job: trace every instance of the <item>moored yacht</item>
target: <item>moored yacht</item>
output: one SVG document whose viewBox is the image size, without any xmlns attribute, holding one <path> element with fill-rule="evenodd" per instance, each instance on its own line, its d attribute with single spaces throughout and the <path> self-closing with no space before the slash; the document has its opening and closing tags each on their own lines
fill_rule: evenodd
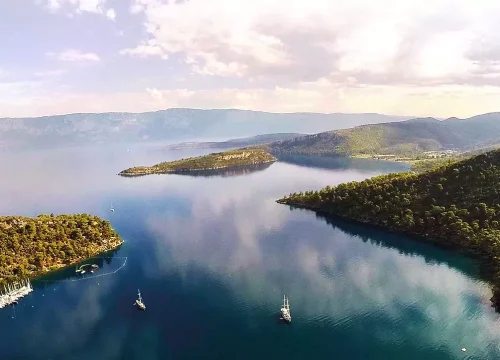
<svg viewBox="0 0 500 360">
<path fill-rule="evenodd" d="M 284 298 L 283 304 L 281 310 L 281 319 L 289 323 L 290 321 L 291 323 L 291 318 L 289 302 L 288 297 L 287 299 L 285 295 Z"/>
<path fill-rule="evenodd" d="M 135 303 L 140 310 L 145 310 L 146 308 L 145 304 L 143 302 L 141 295 L 140 290 L 138 290 L 138 298 Z"/>
</svg>

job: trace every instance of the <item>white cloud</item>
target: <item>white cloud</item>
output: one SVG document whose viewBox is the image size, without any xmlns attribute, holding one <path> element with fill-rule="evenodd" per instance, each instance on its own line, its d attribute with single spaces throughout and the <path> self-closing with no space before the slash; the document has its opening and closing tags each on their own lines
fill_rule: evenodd
<svg viewBox="0 0 500 360">
<path fill-rule="evenodd" d="M 135 48 L 124 49 L 120 51 L 120 54 L 125 55 L 131 55 L 146 58 L 150 56 L 159 56 L 164 59 L 168 59 L 168 55 L 163 53 L 161 48 L 157 45 L 155 40 L 152 39 L 140 45 Z"/>
<path fill-rule="evenodd" d="M 68 8 L 72 11 L 66 15 L 73 18 L 73 12 L 80 14 L 85 13 L 91 13 L 104 15 L 110 20 L 114 21 L 116 17 L 116 13 L 114 9 L 110 9 L 106 10 L 106 0 L 47 0 L 46 4 L 49 9 L 53 12 L 58 12 L 64 8 Z"/>
<path fill-rule="evenodd" d="M 146 90 L 153 99 L 157 101 L 163 101 L 163 93 L 157 89 L 155 88 L 152 89 L 148 88 Z"/>
<path fill-rule="evenodd" d="M 115 21 L 116 17 L 116 11 L 113 9 L 108 9 L 106 12 L 106 17 L 111 20 L 114 21 Z"/>
<path fill-rule="evenodd" d="M 48 78 L 57 77 L 66 73 L 66 70 L 62 69 L 56 69 L 54 70 L 49 70 L 39 71 L 34 73 L 34 76 L 41 78 Z"/>
<path fill-rule="evenodd" d="M 113 25 L 109 30 L 116 41 L 102 46 L 124 55 L 102 63 L 103 70 L 123 69 L 131 93 L 120 93 L 123 84 L 109 80 L 106 87 L 119 93 L 102 95 L 95 104 L 89 105 L 79 99 L 93 98 L 95 94 L 63 94 L 48 106 L 25 108 L 6 107 L 4 111 L 24 113 L 28 111 L 87 111 L 90 105 L 98 109 L 143 111 L 175 106 L 215 108 L 220 107 L 236 107 L 267 111 L 372 112 L 447 117 L 452 115 L 461 117 L 498 110 L 500 82 L 500 23 L 500 2 L 496 0 L 439 0 L 423 2 L 419 0 L 312 0 L 128 0 L 119 9 L 117 0 L 34 0 L 62 16 L 64 22 L 69 15 L 77 18 L 78 33 L 66 34 L 75 40 L 75 49 L 90 49 L 77 40 L 88 41 L 88 26 L 93 17 L 79 16 L 83 14 L 100 15 L 103 19 L 116 20 L 125 5 L 134 16 L 124 16 L 119 30 Z M 99 56 L 91 52 L 68 50 L 51 56 L 59 60 L 98 63 Z M 166 84 L 180 84 L 174 78 L 184 78 L 185 89 L 161 89 Z M 100 79 L 90 76 L 85 82 L 86 89 L 94 83 L 96 94 Z M 79 84 L 76 73 L 71 88 L 78 92 Z M 143 22 L 145 32 L 137 31 L 137 21 Z M 149 71 L 156 73 L 154 81 L 148 82 Z M 101 41 L 111 41 L 104 32 Z"/>
<path fill-rule="evenodd" d="M 63 0 L 47 0 L 47 5 L 49 9 L 54 10 L 58 10 L 61 6 L 63 2 Z"/>
<path fill-rule="evenodd" d="M 135 14 L 136 14 L 140 13 L 144 11 L 148 5 L 151 5 L 160 4 L 160 2 L 156 0 L 135 0 L 135 1 L 130 7 L 130 13 Z"/>
<path fill-rule="evenodd" d="M 276 112 L 343 112 L 347 113 L 360 112 L 373 112 L 402 115 L 449 117 L 454 116 L 462 117 L 471 116 L 481 113 L 498 111 L 498 104 L 500 100 L 500 88 L 494 87 L 450 86 L 416 88 L 412 86 L 395 88 L 387 86 L 344 88 L 331 84 L 326 84 L 322 81 L 318 83 L 303 83 L 293 87 L 276 87 L 272 89 L 218 89 L 193 91 L 188 89 L 164 90 L 154 89 L 154 97 L 151 88 L 148 93 L 151 98 L 143 102 L 151 109 L 161 109 L 171 107 L 224 108 L 235 108 Z"/>
<path fill-rule="evenodd" d="M 252 0 L 137 0 L 128 2 L 130 12 L 139 16 L 125 17 L 123 21 L 144 21 L 145 34 L 138 31 L 133 23 L 123 24 L 124 36 L 108 47 L 121 46 L 120 54 L 134 59 L 120 57 L 101 65 L 123 67 L 123 74 L 133 74 L 128 82 L 129 93 L 120 93 L 122 87 L 115 86 L 116 94 L 101 94 L 92 105 L 82 99 L 94 98 L 99 91 L 82 94 L 60 94 L 41 107 L 26 108 L 6 107 L 0 110 L 19 114 L 34 110 L 38 113 L 88 111 L 126 110 L 133 111 L 153 110 L 176 106 L 206 108 L 229 107 L 268 111 L 375 112 L 420 116 L 463 117 L 497 110 L 500 99 L 500 48 L 497 34 L 499 30 L 500 2 L 493 0 L 436 0 L 432 2 L 381 0 Z M 116 13 L 109 0 L 39 0 L 61 14 L 98 14 L 113 19 Z M 61 61 L 99 62 L 99 55 L 73 50 L 51 55 Z M 174 77 L 183 78 L 185 89 L 162 89 L 162 84 L 180 84 Z M 148 70 L 157 74 L 153 83 L 146 80 Z M 112 28 L 115 40 L 123 34 Z M 72 89 L 79 89 L 76 78 Z M 107 85 L 112 89 L 115 84 L 110 80 Z"/>
<path fill-rule="evenodd" d="M 273 78 L 276 84 L 292 81 L 314 81 L 324 76 L 338 83 L 413 85 L 446 84 L 475 81 L 491 83 L 491 79 L 473 72 L 475 64 L 467 53 L 485 33 L 496 34 L 500 29 L 496 21 L 500 13 L 500 3 L 494 0 L 480 0 L 473 3 L 465 0 L 437 0 L 431 3 L 414 0 L 399 1 L 385 0 L 372 1 L 364 0 L 318 0 L 306 2 L 301 0 L 255 0 L 251 2 L 240 0 L 193 0 L 180 2 L 153 0 L 136 0 L 131 9 L 133 13 L 144 12 L 146 19 L 145 25 L 149 36 L 135 48 L 123 50 L 122 53 L 141 57 L 180 55 L 192 70 L 201 74 L 246 77 L 253 79 Z"/>
<path fill-rule="evenodd" d="M 25 80 L 21 81 L 10 81 L 0 82 L 0 97 L 4 98 L 10 96 L 8 95 L 24 94 L 29 91 L 33 90 L 39 87 L 42 84 L 38 81 L 30 81 Z"/>
<path fill-rule="evenodd" d="M 139 4 L 135 4 L 131 6 L 130 11 L 133 14 L 137 14 L 143 11 L 144 9 L 145 8 L 141 5 Z"/>
<path fill-rule="evenodd" d="M 373 112 L 401 115 L 448 117 L 454 116 L 465 117 L 482 113 L 498 111 L 500 100 L 500 89 L 496 87 L 481 87 L 448 85 L 437 88 L 412 86 L 396 88 L 389 86 L 343 88 L 334 85 L 322 83 L 313 83 L 289 87 L 239 89 L 219 88 L 207 90 L 174 89 L 166 90 L 151 88 L 138 92 L 92 93 L 70 93 L 41 90 L 37 92 L 20 93 L 7 86 L 0 90 L 0 116 L 34 116 L 80 112 L 94 112 L 127 111 L 133 112 L 152 111 L 174 107 L 193 108 L 235 108 L 276 112 L 342 112 L 346 113 Z M 13 100 L 15 96 L 22 96 L 22 104 Z"/>
<path fill-rule="evenodd" d="M 71 3 L 77 5 L 77 11 L 82 12 L 84 12 L 103 13 L 103 9 L 105 1 L 106 0 L 70 0 Z"/>
<path fill-rule="evenodd" d="M 46 53 L 50 56 L 55 56 L 58 60 L 66 62 L 97 62 L 101 60 L 98 55 L 94 53 L 88 52 L 90 53 L 85 53 L 75 49 L 70 49 L 57 53 Z"/>
</svg>

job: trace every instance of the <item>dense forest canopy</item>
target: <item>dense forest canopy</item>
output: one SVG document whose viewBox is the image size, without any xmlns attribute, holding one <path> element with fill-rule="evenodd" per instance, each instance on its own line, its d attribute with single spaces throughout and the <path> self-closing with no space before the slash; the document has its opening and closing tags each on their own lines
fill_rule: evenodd
<svg viewBox="0 0 500 360">
<path fill-rule="evenodd" d="M 450 165 L 461 160 L 466 159 L 459 156 L 451 158 L 433 159 L 414 161 L 411 165 L 411 170 L 417 172 L 424 172 L 434 170 L 445 166 Z"/>
<path fill-rule="evenodd" d="M 135 167 L 124 170 L 119 174 L 123 176 L 138 176 L 152 174 L 157 174 L 183 172 L 203 171 L 228 168 L 247 166 L 270 163 L 277 160 L 264 149 L 256 148 L 241 148 L 243 149 L 230 150 L 222 152 L 209 154 L 208 155 L 177 160 L 169 162 L 163 162 L 159 164 L 148 167 Z"/>
<path fill-rule="evenodd" d="M 122 242 L 119 236 L 112 228 L 109 222 L 98 217 L 86 214 L 77 214 L 73 215 L 40 215 L 34 218 L 15 216 L 0 216 L 0 283 L 18 278 L 32 277 L 63 266 L 80 261 L 119 246 Z"/>
<path fill-rule="evenodd" d="M 332 187 L 327 187 L 319 191 L 311 191 L 291 194 L 279 200 L 280 203 L 306 208 L 414 235 L 418 235 L 442 245 L 464 250 L 482 258 L 488 269 L 488 276 L 494 285 L 494 295 L 493 300 L 496 307 L 500 309 L 500 150 L 496 150 L 420 174 L 408 173 L 398 173 L 379 176 L 360 182 L 352 182 Z"/>
</svg>

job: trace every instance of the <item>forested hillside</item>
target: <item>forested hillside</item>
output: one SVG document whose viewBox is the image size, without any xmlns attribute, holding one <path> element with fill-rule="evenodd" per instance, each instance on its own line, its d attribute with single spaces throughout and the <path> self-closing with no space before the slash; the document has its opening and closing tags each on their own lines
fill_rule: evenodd
<svg viewBox="0 0 500 360">
<path fill-rule="evenodd" d="M 121 171 L 118 175 L 127 176 L 140 176 L 152 174 L 181 173 L 207 171 L 240 167 L 251 166 L 262 164 L 267 164 L 276 161 L 274 157 L 263 149 L 255 148 L 230 150 L 201 156 L 160 163 L 152 166 L 142 166 L 134 167 Z"/>
<path fill-rule="evenodd" d="M 17 278 L 32 277 L 57 268 L 86 259 L 102 252 L 113 249 L 120 245 L 122 241 L 118 235 L 111 227 L 109 222 L 88 214 L 78 214 L 74 215 L 41 215 L 35 218 L 15 216 L 0 216 L 0 283 Z"/>
<path fill-rule="evenodd" d="M 494 283 L 494 303 L 500 310 L 500 150 L 496 150 L 422 174 L 398 173 L 380 176 L 360 182 L 353 182 L 325 188 L 319 191 L 308 191 L 304 193 L 294 193 L 277 201 L 281 203 L 310 209 L 414 235 L 418 235 L 442 245 L 464 250 L 483 259 L 488 271 L 488 278 Z"/>
<path fill-rule="evenodd" d="M 414 119 L 400 122 L 371 125 L 365 125 L 347 129 L 331 131 L 275 142 L 267 146 L 270 152 L 279 153 L 322 154 L 348 156 L 359 155 L 390 154 L 404 156 L 414 155 L 427 151 L 432 151 L 446 149 L 453 149 L 464 151 L 487 147 L 494 143 L 500 142 L 500 113 L 493 113 L 462 120 L 454 118 L 442 121 L 431 118 L 421 119 Z"/>
</svg>

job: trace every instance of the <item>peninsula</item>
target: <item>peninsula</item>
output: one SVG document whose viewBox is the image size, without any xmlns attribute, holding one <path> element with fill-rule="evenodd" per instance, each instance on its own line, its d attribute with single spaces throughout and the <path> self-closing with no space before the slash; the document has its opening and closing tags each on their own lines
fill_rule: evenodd
<svg viewBox="0 0 500 360">
<path fill-rule="evenodd" d="M 186 172 L 188 173 L 232 168 L 252 166 L 260 164 L 268 164 L 276 161 L 276 158 L 265 150 L 260 148 L 244 148 L 240 149 L 232 150 L 216 153 L 212 153 L 204 156 L 194 157 L 168 162 L 164 162 L 151 166 L 134 167 L 121 171 L 118 175 L 127 176 L 140 176 L 152 174 L 181 173 Z"/>
<path fill-rule="evenodd" d="M 412 235 L 418 239 L 465 252 L 480 259 L 484 277 L 493 284 L 493 293 L 492 302 L 498 312 L 500 309 L 500 150 L 496 150 L 419 174 L 411 173 L 395 173 L 376 177 L 360 182 L 352 182 L 332 187 L 327 187 L 319 191 L 310 191 L 291 194 L 277 201 L 282 204 L 309 209 L 331 216 L 336 216 Z"/>
<path fill-rule="evenodd" d="M 123 243 L 119 236 L 112 228 L 109 222 L 98 217 L 86 214 L 62 215 L 56 216 L 52 214 L 35 217 L 5 216 L 0 217 L 0 284 L 22 278 L 32 278 L 47 272 L 55 270 L 116 248 Z"/>
</svg>

